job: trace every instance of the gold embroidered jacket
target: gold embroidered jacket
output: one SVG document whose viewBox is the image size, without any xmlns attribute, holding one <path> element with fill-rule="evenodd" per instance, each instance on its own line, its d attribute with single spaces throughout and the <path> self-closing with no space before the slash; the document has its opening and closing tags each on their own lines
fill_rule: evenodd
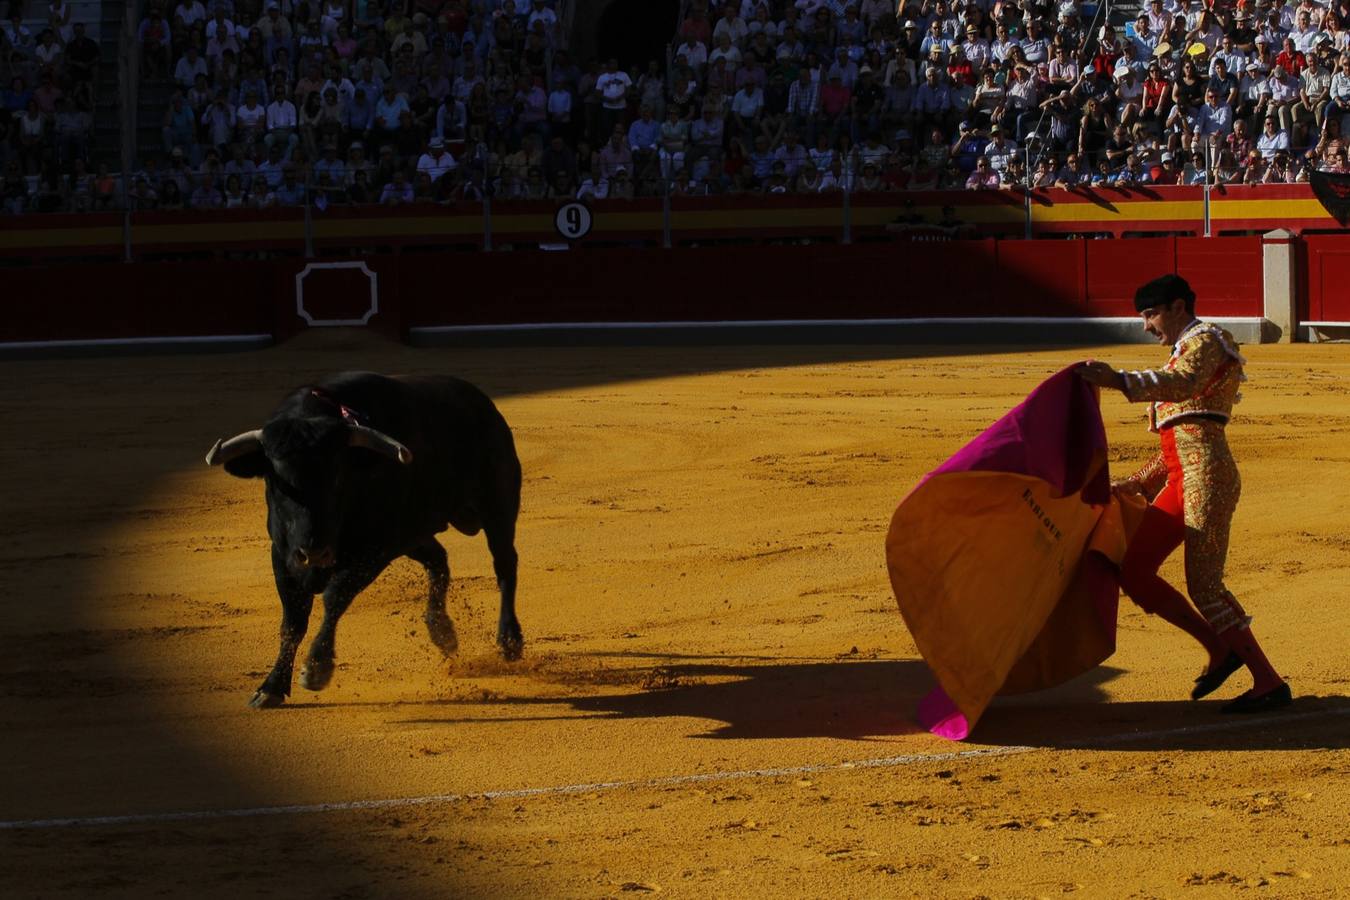
<svg viewBox="0 0 1350 900">
<path fill-rule="evenodd" d="M 1246 361 L 1238 351 L 1238 344 L 1230 333 L 1216 325 L 1196 320 L 1182 332 L 1167 363 L 1160 369 L 1122 372 L 1125 384 L 1124 392 L 1129 401 L 1152 401 L 1149 410 L 1150 431 L 1158 432 L 1181 419 L 1199 414 L 1227 422 L 1234 406 L 1240 399 L 1240 384 L 1247 379 L 1243 370 Z M 1166 472 L 1160 453 L 1127 481 L 1140 485 L 1150 495 L 1155 494 L 1166 480 Z"/>
</svg>

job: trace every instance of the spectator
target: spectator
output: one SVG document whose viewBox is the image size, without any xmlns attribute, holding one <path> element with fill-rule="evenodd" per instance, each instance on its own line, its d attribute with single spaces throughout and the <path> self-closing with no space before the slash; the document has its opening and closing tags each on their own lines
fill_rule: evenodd
<svg viewBox="0 0 1350 900">
<path fill-rule="evenodd" d="M 57 106 L 53 127 L 56 146 L 56 160 L 63 165 L 70 165 L 76 161 L 83 163 L 88 159 L 89 144 L 93 127 L 93 118 L 89 110 L 81 105 L 72 104 L 64 98 L 57 100 Z"/>
<path fill-rule="evenodd" d="M 379 201 L 381 205 L 391 206 L 412 203 L 414 199 L 414 192 L 411 184 L 407 182 L 405 172 L 400 168 L 393 171 L 391 180 L 384 186 L 381 192 Z"/>
<path fill-rule="evenodd" d="M 216 189 L 213 179 L 209 174 L 203 174 L 198 178 L 196 187 L 190 196 L 189 201 L 190 208 L 198 210 L 210 210 L 222 207 L 224 200 L 220 191 Z"/>
<path fill-rule="evenodd" d="M 453 156 L 445 150 L 443 138 L 433 137 L 427 142 L 427 151 L 420 156 L 417 162 L 416 168 L 419 173 L 426 173 L 434 185 L 440 181 L 444 176 L 456 170 L 457 164 Z"/>
<path fill-rule="evenodd" d="M 164 152 L 170 152 L 176 147 L 181 148 L 195 158 L 197 151 L 197 119 L 192 108 L 188 106 L 181 91 L 176 91 L 173 95 L 162 121 L 162 141 Z"/>
<path fill-rule="evenodd" d="M 337 199 L 336 193 L 347 184 L 347 173 L 345 164 L 338 155 L 338 147 L 336 142 L 329 141 L 322 145 L 320 158 L 315 161 L 312 168 L 316 184 L 327 185 L 323 196 L 330 200 Z"/>
<path fill-rule="evenodd" d="M 974 169 L 967 179 L 965 187 L 969 190 L 999 189 L 1000 185 L 1000 175 L 992 167 L 988 158 L 981 155 L 976 161 Z"/>
<path fill-rule="evenodd" d="M 615 125 L 610 139 L 599 153 L 599 177 L 602 182 L 611 179 L 620 167 L 630 172 L 633 167 L 633 154 L 626 142 L 624 132 L 621 126 Z"/>
<path fill-rule="evenodd" d="M 600 108 L 597 122 L 598 134 L 607 135 L 612 133 L 616 124 L 625 126 L 624 115 L 627 104 L 628 91 L 632 86 L 632 80 L 628 74 L 619 69 L 617 59 L 611 58 L 607 64 L 604 72 L 595 80 L 595 87 L 600 99 Z"/>
<path fill-rule="evenodd" d="M 284 86 L 278 83 L 273 89 L 273 99 L 266 109 L 264 142 L 269 148 L 278 143 L 282 144 L 285 153 L 288 157 L 299 143 L 298 128 L 298 113 L 294 104 L 287 98 Z"/>
<path fill-rule="evenodd" d="M 305 205 L 307 193 L 304 184 L 300 181 L 296 166 L 287 162 L 283 167 L 283 175 L 281 183 L 272 189 L 264 202 L 266 207 L 299 207 Z"/>
<path fill-rule="evenodd" d="M 1256 148 L 1264 160 L 1272 160 L 1279 151 L 1287 152 L 1290 148 L 1288 132 L 1282 128 L 1276 115 L 1268 114 L 1264 120 L 1264 131 L 1257 139 Z"/>
</svg>

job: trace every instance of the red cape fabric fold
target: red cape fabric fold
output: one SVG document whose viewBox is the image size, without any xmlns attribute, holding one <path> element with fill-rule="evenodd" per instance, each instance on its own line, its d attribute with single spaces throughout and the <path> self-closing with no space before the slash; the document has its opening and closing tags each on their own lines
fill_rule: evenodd
<svg viewBox="0 0 1350 900">
<path fill-rule="evenodd" d="M 1117 567 L 1145 506 L 1140 501 L 1119 499 L 1110 493 L 1106 437 L 1095 389 L 1073 374 L 1071 366 L 1042 383 L 1020 404 L 923 479 L 895 510 L 886 543 L 888 569 L 901 614 L 939 685 L 919 706 L 919 722 L 936 734 L 958 740 L 967 737 L 995 695 L 1049 688 L 1100 664 L 1114 652 L 1118 595 Z"/>
</svg>

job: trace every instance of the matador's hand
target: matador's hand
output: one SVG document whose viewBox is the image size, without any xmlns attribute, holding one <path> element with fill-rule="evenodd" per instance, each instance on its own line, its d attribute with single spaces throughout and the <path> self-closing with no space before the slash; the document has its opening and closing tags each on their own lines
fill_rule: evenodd
<svg viewBox="0 0 1350 900">
<path fill-rule="evenodd" d="M 1090 360 L 1075 367 L 1075 373 L 1091 384 L 1101 387 L 1123 390 L 1125 385 L 1123 375 L 1104 362 Z"/>
</svg>

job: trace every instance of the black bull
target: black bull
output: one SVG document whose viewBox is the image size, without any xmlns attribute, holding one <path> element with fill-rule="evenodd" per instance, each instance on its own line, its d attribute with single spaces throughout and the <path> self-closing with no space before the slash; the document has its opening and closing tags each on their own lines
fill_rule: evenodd
<svg viewBox="0 0 1350 900">
<path fill-rule="evenodd" d="M 307 628 L 315 594 L 323 593 L 323 618 L 299 677 L 302 687 L 318 691 L 327 685 L 334 670 L 336 625 L 350 604 L 394 559 L 404 555 L 424 566 L 430 579 L 425 619 L 431 640 L 448 656 L 458 648 L 455 630 L 444 606 L 450 575 L 446 554 L 434 535 L 451 526 L 469 536 L 484 530 L 501 594 L 497 641 L 506 659 L 519 658 L 524 640 L 515 613 L 517 565 L 514 536 L 520 498 L 521 470 L 510 429 L 489 398 L 473 385 L 451 377 L 387 377 L 370 373 L 343 373 L 290 394 L 261 428 L 215 444 L 206 460 L 239 478 L 264 478 L 273 570 L 282 608 L 279 657 L 250 702 L 257 708 L 281 705 L 289 694 L 295 655 Z"/>
</svg>

